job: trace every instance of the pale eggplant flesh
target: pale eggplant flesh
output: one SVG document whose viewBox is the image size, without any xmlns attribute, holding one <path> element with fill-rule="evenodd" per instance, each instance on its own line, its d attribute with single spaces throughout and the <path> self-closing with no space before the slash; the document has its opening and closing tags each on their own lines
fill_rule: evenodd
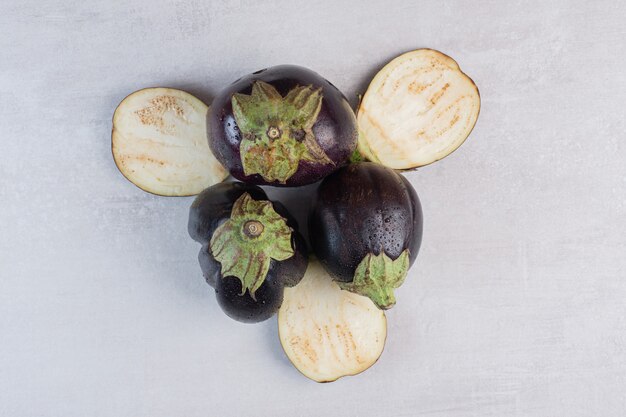
<svg viewBox="0 0 626 417">
<path fill-rule="evenodd" d="M 341 290 L 324 269 L 317 261 L 311 260 L 302 281 L 295 287 L 285 289 L 283 302 L 278 314 L 279 338 L 286 355 L 295 367 L 305 376 L 317 382 L 331 382 L 345 376 L 355 375 L 364 371 L 373 365 L 382 354 L 386 340 L 387 326 L 385 314 L 369 298 L 350 292 Z"/>
<path fill-rule="evenodd" d="M 404 54 L 392 60 L 374 77 L 363 97 L 357 113 L 359 131 L 358 152 L 366 159 L 394 169 L 405 170 L 417 168 L 442 159 L 461 146 L 472 130 L 477 120 L 480 108 L 480 94 L 472 79 L 462 72 L 455 60 L 440 52 L 430 49 L 419 49 Z"/>
<path fill-rule="evenodd" d="M 185 91 L 168 88 L 146 88 L 130 94 L 117 107 L 113 116 L 112 139 L 112 151 L 115 163 L 122 174 L 131 182 L 143 190 L 160 196 L 185 196 L 196 195 L 204 189 L 222 181 L 227 177 L 228 173 L 212 154 L 206 138 L 206 115 L 209 108 L 201 101 Z"/>
</svg>

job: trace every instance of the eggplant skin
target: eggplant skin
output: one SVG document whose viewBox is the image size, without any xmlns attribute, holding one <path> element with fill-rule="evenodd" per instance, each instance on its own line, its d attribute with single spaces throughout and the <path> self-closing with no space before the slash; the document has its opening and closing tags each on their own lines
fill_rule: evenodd
<svg viewBox="0 0 626 417">
<path fill-rule="evenodd" d="M 189 235 L 196 241 L 202 244 L 198 258 L 203 275 L 208 284 L 215 289 L 217 300 L 224 312 L 230 317 L 241 322 L 250 323 L 258 322 L 268 319 L 277 312 L 282 303 L 284 287 L 295 286 L 303 277 L 308 264 L 307 249 L 304 238 L 298 231 L 298 224 L 281 203 L 272 202 L 273 209 L 285 219 L 288 226 L 293 230 L 291 240 L 294 255 L 283 261 L 271 260 L 269 270 L 263 283 L 256 291 L 254 299 L 247 290 L 242 296 L 242 285 L 238 278 L 231 276 L 222 276 L 220 263 L 211 254 L 209 243 L 214 232 L 219 226 L 230 218 L 233 205 L 242 194 L 247 193 L 255 200 L 269 200 L 264 191 L 258 186 L 237 182 L 217 184 L 206 189 L 197 196 L 190 208 L 188 226 Z"/>
<path fill-rule="evenodd" d="M 242 287 L 238 278 L 234 277 L 225 277 L 216 281 L 215 291 L 218 303 L 224 312 L 232 319 L 245 323 L 254 323 L 266 320 L 273 316 L 278 310 L 282 304 L 284 292 L 282 283 L 277 282 L 276 275 L 268 275 L 263 285 L 255 292 L 256 300 L 252 299 L 248 292 L 240 296 Z"/>
<path fill-rule="evenodd" d="M 331 83 L 313 71 L 303 67 L 291 65 L 280 65 L 255 72 L 239 79 L 225 89 L 214 99 L 207 115 L 207 135 L 210 148 L 215 156 L 230 172 L 238 180 L 253 184 L 280 186 L 300 186 L 316 182 L 337 169 L 347 164 L 357 145 L 358 132 L 355 115 L 344 95 Z M 262 81 L 271 85 L 284 97 L 290 90 L 298 86 L 311 86 L 315 89 L 320 88 L 323 96 L 320 112 L 312 129 L 318 144 L 332 163 L 323 164 L 300 161 L 297 171 L 284 183 L 266 181 L 260 174 L 245 175 L 241 159 L 240 146 L 243 138 L 233 114 L 232 97 L 237 93 L 250 95 L 254 81 Z"/>
<path fill-rule="evenodd" d="M 409 264 L 413 264 L 417 256 L 421 244 L 423 228 L 423 219 L 421 205 L 417 194 L 411 184 L 401 175 L 393 170 L 371 162 L 359 162 L 343 168 L 325 178 L 319 186 L 309 217 L 309 232 L 312 248 L 321 263 L 337 281 L 352 282 L 357 266 L 368 253 L 377 255 L 384 251 L 391 259 L 397 259 L 405 249 L 409 249 Z"/>
</svg>

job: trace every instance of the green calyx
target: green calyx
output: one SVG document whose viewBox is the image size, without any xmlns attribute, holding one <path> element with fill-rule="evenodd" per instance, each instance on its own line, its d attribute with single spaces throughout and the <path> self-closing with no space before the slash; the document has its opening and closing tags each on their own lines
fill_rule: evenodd
<svg viewBox="0 0 626 417">
<path fill-rule="evenodd" d="M 358 148 L 356 148 L 353 152 L 350 157 L 350 163 L 356 163 L 360 162 L 367 161 L 365 157 L 359 152 Z"/>
<path fill-rule="evenodd" d="M 380 165 L 380 160 L 374 154 L 370 147 L 363 131 L 359 130 L 358 143 L 357 149 L 355 150 L 355 154 L 352 155 L 351 162 L 369 161 L 379 163 Z M 355 156 L 356 153 L 359 156 Z"/>
<path fill-rule="evenodd" d="M 298 169 L 300 161 L 322 164 L 335 164 L 328 157 L 318 143 L 312 130 L 320 111 L 322 103 L 322 95 L 321 88 L 315 89 L 311 86 L 296 86 L 284 97 L 270 84 L 258 80 L 253 83 L 251 95 L 237 93 L 232 96 L 233 115 L 243 136 L 240 146 L 241 159 L 245 175 L 259 174 L 268 182 L 277 181 L 284 184 Z"/>
<path fill-rule="evenodd" d="M 211 238 L 210 249 L 213 256 L 221 265 L 221 271 L 222 277 L 231 276 L 237 277 L 242 283 L 242 295 L 248 290 L 254 300 L 256 291 L 263 283 L 269 270 L 271 259 L 279 261 L 288 259 L 294 255 L 294 250 L 291 243 L 291 237 L 293 230 L 287 225 L 286 220 L 275 211 L 270 201 L 256 201 L 248 193 L 244 193 L 236 201 L 233 206 L 230 218 L 216 229 Z"/>
<path fill-rule="evenodd" d="M 405 249 L 397 259 L 393 260 L 383 252 L 378 255 L 368 253 L 359 264 L 355 271 L 353 281 L 348 283 L 337 282 L 340 288 L 368 297 L 381 309 L 385 310 L 391 308 L 396 302 L 393 290 L 401 286 L 406 277 L 409 266 L 409 250 Z"/>
</svg>

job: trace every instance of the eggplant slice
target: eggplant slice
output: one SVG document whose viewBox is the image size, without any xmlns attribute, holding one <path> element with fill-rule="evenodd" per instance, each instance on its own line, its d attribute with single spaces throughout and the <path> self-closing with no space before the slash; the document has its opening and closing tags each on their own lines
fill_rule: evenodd
<svg viewBox="0 0 626 417">
<path fill-rule="evenodd" d="M 477 120 L 480 108 L 480 97 L 476 85 L 459 67 L 453 59 L 442 53 L 431 49 L 419 49 L 404 54 L 392 60 L 375 76 L 364 95 L 357 114 L 359 133 L 358 150 L 365 158 L 394 169 L 413 169 L 440 160 L 458 148 L 470 134 Z"/>
<path fill-rule="evenodd" d="M 386 316 L 369 298 L 340 289 L 317 260 L 311 260 L 302 281 L 293 288 L 285 288 L 283 303 L 278 314 L 279 336 L 283 349 L 292 363 L 303 375 L 317 382 L 331 382 L 341 377 L 357 374 L 367 369 L 375 363 L 382 353 L 386 338 Z"/>
<path fill-rule="evenodd" d="M 127 179 L 144 191 L 163 196 L 185 196 L 196 195 L 206 188 L 222 181 L 227 177 L 228 173 L 212 154 L 206 136 L 206 115 L 209 108 L 197 98 L 183 91 L 169 88 L 147 88 L 133 93 L 125 98 L 118 106 L 113 117 L 112 144 L 113 157 L 118 168 Z"/>
</svg>

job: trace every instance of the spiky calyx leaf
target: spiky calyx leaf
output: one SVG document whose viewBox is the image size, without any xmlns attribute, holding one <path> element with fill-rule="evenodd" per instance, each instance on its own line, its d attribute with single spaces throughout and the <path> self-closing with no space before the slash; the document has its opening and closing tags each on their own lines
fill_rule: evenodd
<svg viewBox="0 0 626 417">
<path fill-rule="evenodd" d="M 291 239 L 293 230 L 287 225 L 286 220 L 275 211 L 270 201 L 256 201 L 248 193 L 244 193 L 236 201 L 233 206 L 230 218 L 217 228 L 211 237 L 210 246 L 211 254 L 221 265 L 221 277 L 232 276 L 236 277 L 242 282 L 242 296 L 247 290 L 255 300 L 255 292 L 263 283 L 269 270 L 271 259 L 282 261 L 288 259 L 294 255 Z"/>
<path fill-rule="evenodd" d="M 337 282 L 341 288 L 370 298 L 380 309 L 390 309 L 396 302 L 393 290 L 401 286 L 405 279 L 409 268 L 409 250 L 405 249 L 397 259 L 393 260 L 383 252 L 377 255 L 370 253 L 366 255 L 356 268 L 353 281 L 347 283 L 341 282 Z"/>
<path fill-rule="evenodd" d="M 312 130 L 321 109 L 323 99 L 321 88 L 314 89 L 313 86 L 296 86 L 283 97 L 271 84 L 258 80 L 253 83 L 251 95 L 236 93 L 232 98 L 233 115 L 243 136 L 240 146 L 241 160 L 245 175 L 260 174 L 265 181 L 272 182 L 277 181 L 284 184 L 298 169 L 300 161 L 322 164 L 334 164 L 319 145 Z"/>
</svg>

